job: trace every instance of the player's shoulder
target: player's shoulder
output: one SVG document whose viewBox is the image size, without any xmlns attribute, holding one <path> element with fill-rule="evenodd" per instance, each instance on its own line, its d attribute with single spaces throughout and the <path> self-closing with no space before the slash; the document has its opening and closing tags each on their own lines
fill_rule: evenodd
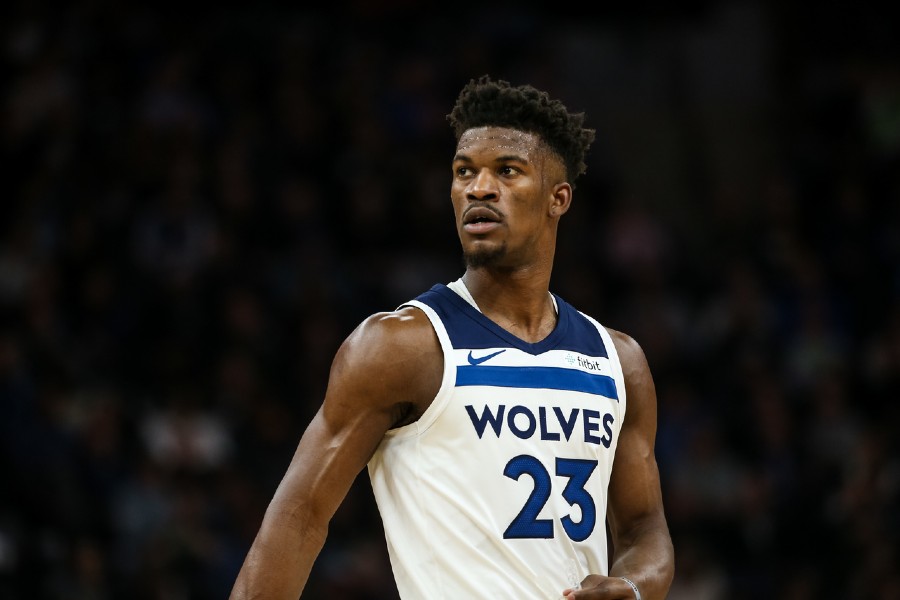
<svg viewBox="0 0 900 600">
<path fill-rule="evenodd" d="M 605 328 L 609 334 L 615 347 L 623 372 L 627 378 L 629 374 L 642 373 L 649 370 L 646 357 L 642 347 L 631 335 L 607 326 Z"/>
<path fill-rule="evenodd" d="M 404 341 L 408 338 L 414 338 L 428 333 L 432 328 L 430 321 L 427 316 L 421 309 L 407 305 L 392 311 L 384 311 L 371 314 L 358 325 L 357 330 L 361 337 L 366 337 L 377 340 L 384 338 L 388 341 Z"/>
<path fill-rule="evenodd" d="M 405 307 L 393 311 L 374 313 L 363 320 L 341 345 L 332 368 L 332 381 L 353 385 L 353 389 L 362 390 L 368 405 L 382 403 L 389 406 L 400 403 L 414 407 L 404 418 L 414 418 L 422 414 L 436 394 L 440 385 L 443 360 L 441 347 L 437 335 L 428 318 L 419 308 Z"/>
<path fill-rule="evenodd" d="M 438 350 L 437 339 L 430 321 L 423 311 L 411 306 L 404 306 L 396 310 L 373 313 L 361 321 L 344 343 L 344 351 L 359 355 L 369 360 L 376 360 L 380 358 L 388 358 L 396 363 L 398 359 L 413 355 L 420 356 L 431 348 Z"/>
</svg>

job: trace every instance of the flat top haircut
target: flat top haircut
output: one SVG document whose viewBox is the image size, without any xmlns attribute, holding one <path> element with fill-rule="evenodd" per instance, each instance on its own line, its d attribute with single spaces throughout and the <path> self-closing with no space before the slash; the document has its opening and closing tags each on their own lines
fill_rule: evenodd
<svg viewBox="0 0 900 600">
<path fill-rule="evenodd" d="M 509 128 L 536 134 L 562 161 L 566 169 L 566 176 L 574 186 L 574 180 L 586 171 L 585 156 L 595 136 L 595 130 L 584 128 L 584 113 L 570 113 L 561 101 L 549 97 L 548 93 L 537 89 L 530 85 L 513 86 L 507 81 L 493 80 L 486 74 L 477 79 L 473 79 L 462 89 L 452 110 L 447 116 L 458 141 L 464 132 L 472 128 L 488 126 Z"/>
</svg>

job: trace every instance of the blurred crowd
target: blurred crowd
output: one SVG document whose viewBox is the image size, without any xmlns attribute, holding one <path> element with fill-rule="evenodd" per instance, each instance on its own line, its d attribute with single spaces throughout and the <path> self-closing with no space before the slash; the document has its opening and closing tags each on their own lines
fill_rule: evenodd
<svg viewBox="0 0 900 600">
<path fill-rule="evenodd" d="M 360 320 L 461 275 L 462 265 L 448 197 L 453 137 L 445 119 L 462 84 L 482 74 L 549 89 L 597 129 L 597 140 L 561 230 L 552 290 L 605 324 L 635 336 L 647 354 L 660 396 L 657 453 L 677 562 L 670 600 L 900 598 L 900 106 L 900 44 L 881 15 L 827 5 L 812 13 L 773 4 L 692 2 L 677 10 L 652 1 L 589 19 L 506 6 L 456 7 L 432 15 L 410 2 L 350 3 L 317 10 L 260 8 L 204 10 L 78 0 L 66 6 L 18 1 L 3 26 L 3 184 L 0 207 L 0 599 L 168 600 L 225 598 L 302 431 L 321 401 L 334 351 Z M 304 598 L 396 599 L 379 519 L 364 471 L 338 511 Z"/>
</svg>

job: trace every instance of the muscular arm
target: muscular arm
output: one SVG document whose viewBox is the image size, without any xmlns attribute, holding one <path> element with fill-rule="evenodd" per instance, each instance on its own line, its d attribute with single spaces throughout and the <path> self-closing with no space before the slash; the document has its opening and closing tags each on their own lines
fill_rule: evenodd
<svg viewBox="0 0 900 600">
<path fill-rule="evenodd" d="M 627 577 L 637 585 L 644 600 L 662 600 L 666 597 L 674 575 L 674 552 L 664 512 L 659 475 L 654 452 L 657 421 L 656 392 L 648 364 L 641 348 L 631 337 L 610 329 L 624 373 L 627 406 L 625 418 L 619 437 L 609 489 L 608 513 L 613 545 L 613 561 L 610 567 L 610 578 L 590 574 L 583 583 L 583 590 L 569 594 L 567 598 L 617 600 L 633 600 L 634 592 L 619 577 Z"/>
<path fill-rule="evenodd" d="M 611 331 L 624 373 L 627 407 L 625 419 L 619 438 L 609 491 L 609 514 L 614 550 L 614 560 L 610 569 L 610 575 L 627 577 L 636 583 L 644 600 L 662 600 L 666 595 L 674 575 L 674 553 L 663 509 L 659 475 L 654 450 L 657 422 L 657 401 L 654 383 L 644 353 L 634 340 L 620 332 Z"/>
<path fill-rule="evenodd" d="M 438 391 L 441 369 L 441 355 L 436 337 L 426 317 L 419 310 L 408 308 L 397 312 L 374 315 L 365 321 L 348 337 L 335 356 L 324 401 L 301 438 L 292 460 L 265 514 L 262 524 L 239 573 L 230 597 L 234 600 L 262 599 L 297 599 L 302 592 L 314 563 L 325 542 L 329 523 L 356 477 L 367 463 L 387 430 L 420 414 Z"/>
</svg>

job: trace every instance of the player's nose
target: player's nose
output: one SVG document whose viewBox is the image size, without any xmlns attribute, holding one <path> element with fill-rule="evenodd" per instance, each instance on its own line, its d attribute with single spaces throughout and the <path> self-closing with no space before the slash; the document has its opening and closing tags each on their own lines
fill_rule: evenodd
<svg viewBox="0 0 900 600">
<path fill-rule="evenodd" d="M 466 191 L 467 199 L 474 201 L 479 201 L 492 200 L 499 197 L 499 191 L 496 179 L 488 169 L 481 169 L 468 185 Z"/>
</svg>

